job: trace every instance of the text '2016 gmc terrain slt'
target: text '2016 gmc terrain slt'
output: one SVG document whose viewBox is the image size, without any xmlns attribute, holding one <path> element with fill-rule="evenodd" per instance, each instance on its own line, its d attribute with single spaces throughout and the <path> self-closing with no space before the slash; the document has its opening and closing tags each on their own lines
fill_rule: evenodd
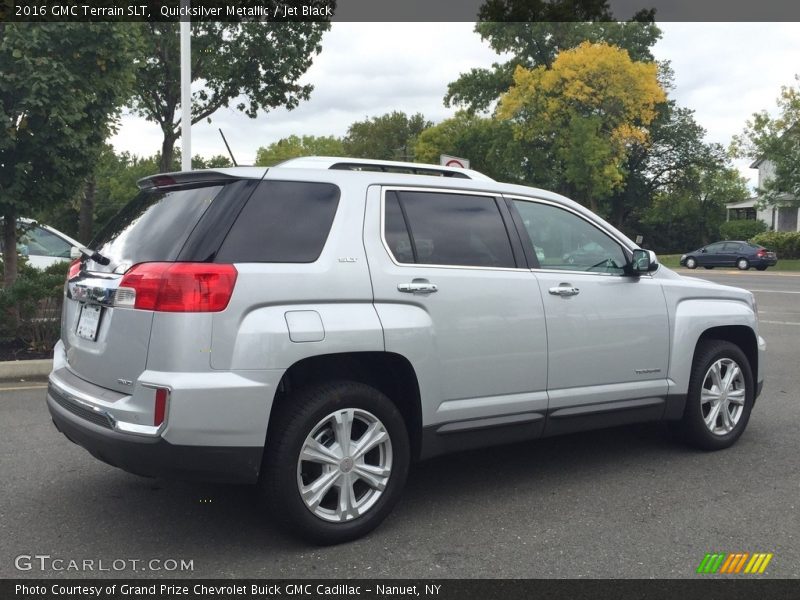
<svg viewBox="0 0 800 600">
<path fill-rule="evenodd" d="M 355 539 L 377 526 L 398 501 L 412 461 L 452 451 L 648 420 L 673 420 L 689 442 L 704 449 L 725 449 L 741 436 L 763 383 L 765 342 L 759 335 L 755 299 L 748 291 L 679 276 L 593 213 L 565 197 L 539 189 L 499 183 L 473 171 L 423 165 L 320 157 L 293 160 L 273 168 L 237 168 L 157 175 L 140 181 L 141 191 L 98 235 L 90 246 L 97 253 L 72 263 L 66 285 L 62 324 L 46 399 L 57 429 L 103 461 L 139 475 L 258 483 L 271 510 L 300 534 L 321 544 Z"/>
</svg>

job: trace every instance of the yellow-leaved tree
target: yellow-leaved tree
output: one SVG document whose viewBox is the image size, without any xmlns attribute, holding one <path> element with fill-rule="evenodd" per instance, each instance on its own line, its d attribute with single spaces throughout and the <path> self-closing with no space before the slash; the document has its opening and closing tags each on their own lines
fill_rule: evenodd
<svg viewBox="0 0 800 600">
<path fill-rule="evenodd" d="M 501 97 L 496 116 L 512 121 L 515 136 L 524 144 L 528 160 L 544 169 L 550 169 L 552 186 L 597 211 L 600 207 L 599 202 L 608 197 L 625 182 L 624 164 L 632 145 L 647 143 L 648 127 L 655 117 L 657 105 L 666 101 L 666 94 L 659 83 L 656 63 L 632 61 L 625 50 L 603 43 L 584 42 L 575 48 L 560 52 L 550 68 L 542 66 L 532 69 L 517 67 L 514 76 L 514 85 Z"/>
</svg>

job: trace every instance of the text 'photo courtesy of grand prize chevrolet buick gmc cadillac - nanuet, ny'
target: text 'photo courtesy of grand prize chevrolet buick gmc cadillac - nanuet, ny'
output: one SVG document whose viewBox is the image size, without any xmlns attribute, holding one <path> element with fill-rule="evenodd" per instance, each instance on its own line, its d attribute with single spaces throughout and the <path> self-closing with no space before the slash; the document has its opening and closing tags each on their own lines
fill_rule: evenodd
<svg viewBox="0 0 800 600">
<path fill-rule="evenodd" d="M 730 447 L 742 434 L 763 384 L 765 341 L 759 336 L 756 303 L 751 292 L 678 275 L 592 212 L 563 196 L 533 188 L 500 183 L 474 171 L 419 164 L 315 157 L 295 159 L 271 168 L 247 167 L 156 175 L 139 181 L 140 193 L 94 238 L 89 255 L 72 262 L 66 285 L 61 331 L 46 399 L 57 430 L 101 460 L 139 475 L 259 484 L 265 509 L 306 539 L 326 545 L 356 538 L 375 528 L 398 502 L 412 462 L 448 452 L 642 421 L 669 420 L 688 442 L 707 451 Z"/>
</svg>

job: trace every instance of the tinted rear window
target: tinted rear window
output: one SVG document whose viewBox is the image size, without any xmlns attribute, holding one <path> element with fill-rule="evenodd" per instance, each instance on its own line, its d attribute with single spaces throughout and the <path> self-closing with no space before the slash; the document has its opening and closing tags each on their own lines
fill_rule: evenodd
<svg viewBox="0 0 800 600">
<path fill-rule="evenodd" d="M 168 189 L 154 189 L 142 191 L 105 226 L 90 244 L 90 247 L 111 260 L 109 267 L 101 267 L 95 264 L 91 265 L 92 270 L 114 271 L 120 264 L 130 266 L 140 262 L 163 261 L 174 261 L 190 234 L 221 189 L 222 185 L 210 186 L 206 185 Z"/>
<path fill-rule="evenodd" d="M 338 187 L 327 183 L 262 181 L 242 210 L 217 254 L 217 262 L 270 262 L 303 263 L 313 262 L 319 258 L 329 233 L 338 205 L 340 193 Z"/>
</svg>

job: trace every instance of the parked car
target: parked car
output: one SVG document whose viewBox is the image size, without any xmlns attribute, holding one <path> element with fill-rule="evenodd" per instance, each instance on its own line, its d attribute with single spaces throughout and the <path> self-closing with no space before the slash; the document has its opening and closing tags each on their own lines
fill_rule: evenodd
<svg viewBox="0 0 800 600">
<path fill-rule="evenodd" d="M 71 248 L 83 246 L 71 237 L 49 226 L 38 223 L 32 219 L 20 218 L 18 222 L 24 231 L 18 240 L 17 251 L 28 259 L 29 264 L 39 269 L 44 269 L 59 262 L 69 262 L 71 258 Z M 2 242 L 0 239 L 0 253 L 3 253 Z"/>
<path fill-rule="evenodd" d="M 747 270 L 752 267 L 764 272 L 768 267 L 777 265 L 777 257 L 775 253 L 762 246 L 748 242 L 740 241 L 721 241 L 703 247 L 699 249 L 681 256 L 680 265 L 692 269 L 702 266 L 708 269 L 715 267 L 736 267 L 741 270 Z"/>
<path fill-rule="evenodd" d="M 141 191 L 89 244 L 96 254 L 72 262 L 66 286 L 61 338 L 55 348 L 46 401 L 57 429 L 101 460 L 140 475 L 258 483 L 267 511 L 316 543 L 336 543 L 362 536 L 378 525 L 398 501 L 412 462 L 448 452 L 641 421 L 664 420 L 675 423 L 689 442 L 708 451 L 730 447 L 743 433 L 764 379 L 765 341 L 760 337 L 754 296 L 748 291 L 681 276 L 659 264 L 656 257 L 584 207 L 560 195 L 539 189 L 495 182 L 477 172 L 425 165 L 425 174 L 402 173 L 403 164 L 386 162 L 386 169 L 358 170 L 361 159 L 296 159 L 272 168 L 236 168 L 156 175 L 139 181 Z M 603 249 L 602 268 L 573 265 L 559 258 L 592 242 Z"/>
</svg>

